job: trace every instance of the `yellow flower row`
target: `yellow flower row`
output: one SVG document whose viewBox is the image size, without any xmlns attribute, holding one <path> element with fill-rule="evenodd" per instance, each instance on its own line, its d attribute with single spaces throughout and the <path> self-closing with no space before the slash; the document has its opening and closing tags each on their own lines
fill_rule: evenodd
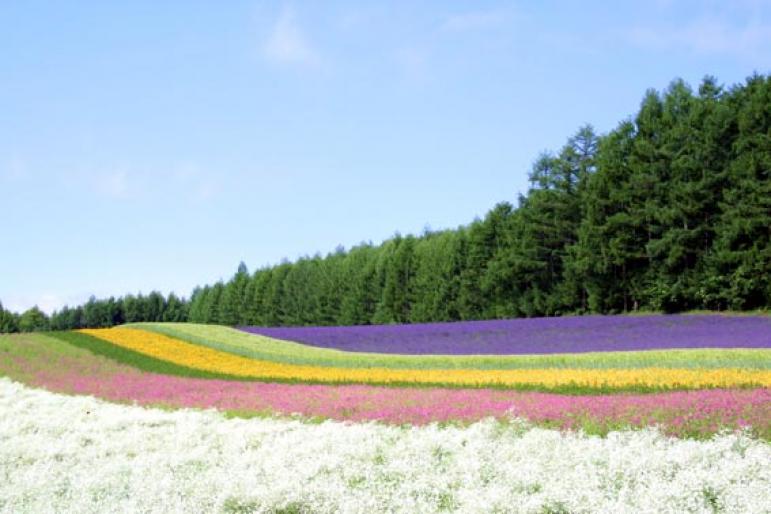
<svg viewBox="0 0 771 514">
<path fill-rule="evenodd" d="M 502 385 L 506 386 L 527 385 L 554 387 L 569 385 L 592 387 L 628 387 L 641 386 L 669 388 L 674 387 L 700 388 L 705 387 L 732 387 L 748 385 L 771 387 L 771 372 L 764 370 L 643 368 L 631 369 L 508 369 L 502 370 L 456 369 L 433 370 L 376 368 L 358 369 L 286 364 L 244 357 L 189 343 L 160 334 L 137 329 L 120 327 L 109 329 L 83 329 L 81 332 L 133 351 L 189 368 L 244 377 L 330 382 L 397 383 L 472 385 Z"/>
</svg>

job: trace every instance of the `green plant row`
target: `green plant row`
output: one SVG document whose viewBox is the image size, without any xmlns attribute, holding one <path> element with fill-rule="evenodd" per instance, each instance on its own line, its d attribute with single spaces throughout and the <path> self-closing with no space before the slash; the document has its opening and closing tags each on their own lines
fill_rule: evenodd
<svg viewBox="0 0 771 514">
<path fill-rule="evenodd" d="M 707 349 L 661 350 L 540 355 L 476 355 L 472 356 L 418 355 L 403 355 L 349 352 L 312 346 L 248 333 L 224 326 L 183 323 L 140 323 L 127 326 L 150 331 L 214 349 L 246 357 L 290 364 L 351 368 L 449 369 L 513 369 L 568 368 L 604 369 L 613 368 L 625 369 L 650 367 L 715 369 L 724 368 L 757 369 L 771 369 L 771 349 Z"/>
<path fill-rule="evenodd" d="M 179 365 L 129 350 L 89 335 L 73 331 L 47 332 L 45 335 L 79 348 L 87 350 L 93 354 L 102 356 L 147 372 L 185 377 L 215 379 L 238 380 L 244 381 L 244 378 L 230 375 L 204 371 Z"/>
<path fill-rule="evenodd" d="M 77 352 L 68 352 L 66 347 L 83 349 L 94 355 L 101 356 L 146 372 L 192 378 L 229 380 L 245 382 L 252 382 L 339 386 L 344 385 L 362 385 L 352 381 L 337 381 L 329 382 L 265 377 L 259 378 L 240 377 L 203 371 L 174 364 L 136 352 L 122 348 L 94 337 L 76 332 L 50 332 L 26 336 L 36 338 L 37 345 L 50 346 L 58 354 L 68 354 L 77 355 Z M 382 383 L 376 382 L 365 385 L 374 387 L 378 386 L 414 388 L 435 388 L 433 387 L 468 389 L 479 388 L 509 390 L 547 392 L 571 395 L 598 395 L 624 393 L 639 393 L 643 394 L 685 390 L 690 388 L 684 387 L 668 388 L 645 386 L 621 387 L 590 387 L 574 384 L 569 384 L 553 387 L 525 384 L 518 384 L 514 386 L 492 385 L 477 386 L 442 383 L 426 383 L 396 382 Z M 20 335 L 0 337 L 0 355 L 19 353 Z M 50 352 L 33 351 L 42 359 L 50 359 Z M 5 375 L 4 366 L 0 364 L 0 375 Z M 27 358 L 31 357 L 30 352 L 23 350 Z"/>
</svg>

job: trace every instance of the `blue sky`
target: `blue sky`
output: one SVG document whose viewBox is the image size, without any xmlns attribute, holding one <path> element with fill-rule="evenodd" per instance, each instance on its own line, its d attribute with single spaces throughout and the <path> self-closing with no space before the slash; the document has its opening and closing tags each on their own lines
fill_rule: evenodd
<svg viewBox="0 0 771 514">
<path fill-rule="evenodd" d="M 771 1 L 694 2 L 660 1 L 627 3 L 581 2 L 50 2 L 0 2 L 0 260 L 0 299 L 7 308 L 22 310 L 36 304 L 47 311 L 88 298 L 154 290 L 188 295 L 195 285 L 228 278 L 242 259 L 252 268 L 367 240 L 378 242 L 394 234 L 465 225 L 500 201 L 513 201 L 527 189 L 527 171 L 540 151 L 559 148 L 581 124 L 590 123 L 604 133 L 635 111 L 647 87 L 662 89 L 678 76 L 695 85 L 708 73 L 727 86 L 742 81 L 754 71 L 767 74 L 771 68 Z"/>
</svg>

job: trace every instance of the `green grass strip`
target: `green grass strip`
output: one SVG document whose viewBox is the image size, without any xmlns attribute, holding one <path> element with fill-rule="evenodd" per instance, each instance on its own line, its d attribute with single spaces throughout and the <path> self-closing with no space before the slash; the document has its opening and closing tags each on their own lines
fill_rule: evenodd
<svg viewBox="0 0 771 514">
<path fill-rule="evenodd" d="M 245 380 L 244 378 L 225 374 L 210 372 L 182 366 L 121 347 L 89 335 L 72 331 L 62 331 L 60 332 L 52 332 L 45 334 L 52 338 L 93 353 L 133 367 L 143 371 L 162 374 L 196 378 L 222 379 L 233 380 Z"/>
<path fill-rule="evenodd" d="M 521 369 L 544 368 L 629 369 L 650 367 L 716 369 L 725 368 L 754 369 L 771 369 L 771 349 L 690 349 L 536 355 L 481 355 L 459 356 L 431 355 L 403 355 L 351 352 L 317 347 L 248 333 L 224 326 L 181 323 L 139 323 L 128 326 L 154 332 L 195 344 L 246 357 L 290 364 L 351 368 L 452 369 Z"/>
<path fill-rule="evenodd" d="M 523 384 L 510 385 L 490 384 L 479 385 L 467 384 L 396 382 L 378 382 L 364 383 L 352 381 L 324 381 L 262 377 L 258 378 L 234 376 L 203 371 L 178 365 L 126 349 L 95 337 L 77 332 L 52 332 L 43 334 L 0 336 L 0 356 L 17 354 L 42 360 L 48 365 L 58 365 L 52 358 L 55 354 L 70 355 L 75 357 L 79 355 L 77 348 L 147 372 L 193 378 L 214 379 L 293 384 L 315 384 L 331 386 L 354 385 L 420 388 L 491 389 L 548 392 L 570 395 L 597 395 L 627 393 L 656 393 L 692 389 L 687 387 L 660 387 L 644 386 L 612 387 L 606 386 L 594 387 L 575 384 L 567 384 L 549 387 L 541 385 Z M 27 337 L 34 338 L 36 345 L 24 344 Z M 5 375 L 3 362 L 0 360 L 0 375 Z M 748 385 L 740 388 L 754 388 Z"/>
<path fill-rule="evenodd" d="M 31 333 L 0 334 L 0 355 L 17 356 L 32 359 L 40 359 L 49 358 L 53 350 L 58 355 L 69 356 L 71 357 L 80 355 L 82 352 L 73 346 L 53 337 L 54 333 L 29 332 Z"/>
</svg>

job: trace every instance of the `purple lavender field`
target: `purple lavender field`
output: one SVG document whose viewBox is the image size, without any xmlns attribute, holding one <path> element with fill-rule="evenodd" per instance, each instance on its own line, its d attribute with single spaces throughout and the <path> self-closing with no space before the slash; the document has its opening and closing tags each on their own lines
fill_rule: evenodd
<svg viewBox="0 0 771 514">
<path fill-rule="evenodd" d="M 687 315 L 620 316 L 585 316 L 395 325 L 324 327 L 239 327 L 243 331 L 320 347 L 350 351 L 401 354 L 487 355 L 576 353 L 606 351 L 702 348 L 771 348 L 771 316 Z"/>
</svg>

